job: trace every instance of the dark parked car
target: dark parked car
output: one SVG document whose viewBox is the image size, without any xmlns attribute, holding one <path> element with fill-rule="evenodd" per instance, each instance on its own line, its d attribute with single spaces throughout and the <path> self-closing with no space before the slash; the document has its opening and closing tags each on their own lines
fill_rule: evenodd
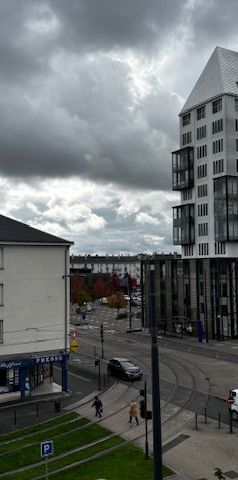
<svg viewBox="0 0 238 480">
<path fill-rule="evenodd" d="M 142 372 L 140 368 L 138 367 L 130 360 L 126 358 L 114 358 L 109 361 L 107 367 L 109 375 L 110 374 L 116 377 L 127 380 L 133 380 L 140 379 L 142 376 Z"/>
</svg>

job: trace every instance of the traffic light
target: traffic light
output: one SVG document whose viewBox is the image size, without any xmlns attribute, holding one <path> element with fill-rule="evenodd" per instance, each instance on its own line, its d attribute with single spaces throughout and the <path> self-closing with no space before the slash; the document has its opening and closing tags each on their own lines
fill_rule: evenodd
<svg viewBox="0 0 238 480">
<path fill-rule="evenodd" d="M 143 418 L 145 418 L 145 402 L 146 401 L 142 400 L 140 402 L 140 416 Z"/>
</svg>

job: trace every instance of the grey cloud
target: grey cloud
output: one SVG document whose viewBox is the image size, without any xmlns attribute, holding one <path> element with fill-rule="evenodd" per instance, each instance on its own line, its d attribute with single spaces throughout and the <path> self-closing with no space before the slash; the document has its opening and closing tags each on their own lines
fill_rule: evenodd
<svg viewBox="0 0 238 480">
<path fill-rule="evenodd" d="M 237 24 L 236 20 L 238 13 L 238 4 L 236 0 L 229 0 L 229 2 L 225 2 L 222 0 L 212 0 L 208 2 L 195 2 L 194 6 L 194 10 L 192 10 L 191 24 L 193 28 L 194 40 L 199 43 L 199 47 L 203 49 L 207 49 L 208 44 L 216 46 L 217 45 L 225 47 L 227 44 L 227 48 L 233 48 L 229 44 L 232 40 L 232 36 L 237 37 Z"/>
<path fill-rule="evenodd" d="M 149 0 L 146 2 L 143 0 L 123 0 L 116 2 L 109 0 L 100 0 L 100 5 L 94 0 L 72 0 L 68 3 L 63 0 L 56 1 L 52 0 L 49 3 L 62 24 L 61 40 L 65 46 L 76 51 L 87 48 L 88 51 L 109 50 L 116 48 L 143 49 L 141 50 L 150 49 L 158 44 L 158 40 L 164 39 L 163 35 L 175 27 L 182 14 L 182 9 L 186 1 L 168 0 Z"/>
</svg>

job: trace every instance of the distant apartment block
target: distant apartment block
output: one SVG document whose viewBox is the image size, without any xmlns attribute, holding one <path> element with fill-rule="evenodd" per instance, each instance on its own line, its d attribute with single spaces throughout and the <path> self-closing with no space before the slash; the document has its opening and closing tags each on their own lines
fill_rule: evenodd
<svg viewBox="0 0 238 480">
<path fill-rule="evenodd" d="M 125 274 L 129 274 L 132 278 L 136 279 L 138 284 L 140 283 L 141 261 L 141 256 L 139 255 L 131 256 L 115 255 L 98 256 L 100 255 L 71 255 L 70 262 L 70 268 L 72 273 L 77 271 L 82 273 L 101 274 L 109 274 L 116 273 L 119 277 L 123 277 Z"/>
</svg>

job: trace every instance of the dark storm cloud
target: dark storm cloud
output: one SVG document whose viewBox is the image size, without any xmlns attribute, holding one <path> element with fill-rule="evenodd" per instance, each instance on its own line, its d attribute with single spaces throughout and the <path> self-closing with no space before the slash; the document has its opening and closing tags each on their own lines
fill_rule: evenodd
<svg viewBox="0 0 238 480">
<path fill-rule="evenodd" d="M 165 33 L 172 30 L 181 17 L 182 13 L 182 8 L 186 1 L 184 0 L 146 0 L 122 0 L 118 1 L 106 0 L 71 0 L 67 2 L 64 0 L 53 0 L 48 2 L 62 24 L 62 29 L 59 40 L 63 42 L 63 45 L 72 48 L 76 51 L 87 49 L 88 50 L 110 50 L 116 47 L 142 50 L 154 48 L 158 44 L 158 40 L 165 39 Z"/>
<path fill-rule="evenodd" d="M 199 40 L 199 29 L 208 40 L 205 49 L 214 39 L 215 23 L 211 23 L 211 29 L 207 19 L 217 15 L 217 3 L 226 15 L 222 2 L 200 2 L 191 7 L 192 2 L 181 0 L 122 0 L 118 2 L 110 0 L 50 0 L 43 2 L 32 0 L 1 0 L 0 8 L 0 173 L 5 176 L 29 178 L 38 177 L 68 177 L 74 175 L 101 182 L 110 182 L 148 189 L 171 190 L 170 152 L 178 147 L 177 114 L 182 106 L 177 94 L 170 94 L 171 88 L 164 79 L 164 84 L 145 69 L 145 75 L 150 87 L 140 96 L 134 88 L 146 60 L 156 62 L 176 53 L 166 49 L 177 35 L 179 45 L 184 30 L 189 29 L 194 41 Z M 177 69 L 175 64 L 170 71 L 170 76 L 179 77 L 180 85 L 184 83 L 185 73 Z M 231 4 L 237 12 L 236 4 L 232 1 L 226 7 L 231 14 Z M 225 25 L 229 29 L 229 16 L 225 15 Z M 132 65 L 135 60 L 139 61 L 136 72 Z M 219 13 L 218 24 L 222 21 Z M 184 70 L 190 66 L 186 63 Z"/>
</svg>

